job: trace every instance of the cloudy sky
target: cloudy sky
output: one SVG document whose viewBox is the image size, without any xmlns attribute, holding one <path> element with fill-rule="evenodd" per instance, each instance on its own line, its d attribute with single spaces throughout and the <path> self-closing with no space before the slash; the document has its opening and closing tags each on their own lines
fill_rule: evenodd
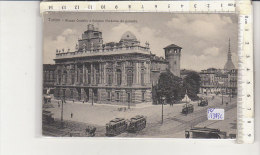
<svg viewBox="0 0 260 155">
<path fill-rule="evenodd" d="M 237 67 L 238 58 L 237 54 L 238 22 L 237 15 L 231 14 L 184 14 L 162 13 L 61 13 L 53 13 L 49 14 L 46 14 L 44 20 L 44 44 L 43 46 L 44 64 L 50 63 L 54 63 L 53 58 L 55 58 L 56 49 L 66 49 L 70 48 L 73 52 L 78 39 L 87 28 L 88 23 L 92 23 L 102 31 L 104 43 L 113 41 L 118 42 L 124 32 L 129 31 L 136 35 L 137 38 L 143 46 L 147 40 L 149 42 L 152 53 L 164 57 L 164 53 L 163 48 L 170 44 L 175 44 L 182 47 L 181 64 L 181 69 L 190 69 L 199 71 L 210 67 L 223 68 L 227 59 L 228 43 L 228 39 L 231 38 L 231 46 L 232 58 L 235 65 Z M 104 22 L 66 22 L 65 19 L 72 20 L 115 20 L 136 20 L 136 23 Z"/>
</svg>

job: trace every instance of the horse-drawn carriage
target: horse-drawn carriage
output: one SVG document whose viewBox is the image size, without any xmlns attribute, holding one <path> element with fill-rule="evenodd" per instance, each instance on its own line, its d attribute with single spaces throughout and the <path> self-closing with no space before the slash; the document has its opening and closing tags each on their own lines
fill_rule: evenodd
<svg viewBox="0 0 260 155">
<path fill-rule="evenodd" d="M 95 135 L 96 127 L 92 126 L 89 126 L 85 129 L 87 136 L 92 137 L 96 136 Z"/>
<path fill-rule="evenodd" d="M 203 98 L 199 100 L 198 105 L 199 106 L 207 106 L 208 104 L 208 100 Z"/>
<path fill-rule="evenodd" d="M 182 113 L 185 114 L 192 113 L 194 111 L 194 107 L 193 104 L 186 104 L 183 106 Z"/>
</svg>

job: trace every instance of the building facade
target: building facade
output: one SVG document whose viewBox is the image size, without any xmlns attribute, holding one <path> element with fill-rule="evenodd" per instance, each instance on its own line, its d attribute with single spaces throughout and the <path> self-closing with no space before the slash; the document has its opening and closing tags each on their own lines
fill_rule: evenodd
<svg viewBox="0 0 260 155">
<path fill-rule="evenodd" d="M 230 45 L 230 38 L 229 41 L 229 45 L 227 55 L 227 61 L 225 64 L 223 69 L 220 69 L 210 68 L 206 70 L 202 70 L 200 73 L 201 81 L 201 88 L 200 92 L 205 94 L 212 93 L 218 94 L 219 93 L 231 95 L 237 95 L 237 85 L 238 71 L 235 67 L 232 61 L 232 57 Z"/>
<path fill-rule="evenodd" d="M 55 86 L 54 86 L 56 77 L 55 74 L 56 67 L 55 64 L 44 64 L 43 67 L 43 93 L 46 94 L 48 93 L 53 94 L 54 92 Z"/>
<path fill-rule="evenodd" d="M 143 47 L 135 36 L 135 35 L 128 31 L 123 34 L 119 42 L 115 42 L 103 43 L 102 32 L 100 31 L 90 24 L 87 30 L 82 34 L 82 38 L 78 40 L 78 44 L 76 44 L 75 51 L 66 50 L 56 50 L 55 67 L 55 84 L 54 82 L 55 91 L 54 96 L 59 99 L 62 99 L 88 102 L 89 101 L 97 103 L 135 104 L 143 102 L 151 102 L 152 97 L 151 94 L 153 84 L 157 83 L 160 73 L 165 71 L 168 67 L 175 75 L 180 76 L 180 59 L 181 47 L 172 44 L 165 48 L 165 55 L 166 59 L 157 56 L 151 53 L 148 42 L 147 41 Z"/>
</svg>

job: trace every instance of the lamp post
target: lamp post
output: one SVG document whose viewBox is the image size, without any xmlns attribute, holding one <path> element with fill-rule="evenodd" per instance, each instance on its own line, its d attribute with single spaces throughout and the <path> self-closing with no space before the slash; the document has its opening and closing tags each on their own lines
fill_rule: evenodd
<svg viewBox="0 0 260 155">
<path fill-rule="evenodd" d="M 65 89 L 63 89 L 63 96 L 61 108 L 61 127 L 62 129 L 64 124 L 63 121 L 63 104 L 65 101 Z"/>
<path fill-rule="evenodd" d="M 218 83 L 220 84 L 221 88 L 222 100 L 222 104 L 223 106 L 223 101 L 224 103 L 223 98 L 223 86 L 224 82 L 220 81 Z"/>
<path fill-rule="evenodd" d="M 165 97 L 161 97 L 162 110 L 162 125 L 163 123 L 163 107 L 165 99 Z"/>
<path fill-rule="evenodd" d="M 94 89 L 92 89 L 92 105 L 93 107 L 94 99 Z"/>
</svg>

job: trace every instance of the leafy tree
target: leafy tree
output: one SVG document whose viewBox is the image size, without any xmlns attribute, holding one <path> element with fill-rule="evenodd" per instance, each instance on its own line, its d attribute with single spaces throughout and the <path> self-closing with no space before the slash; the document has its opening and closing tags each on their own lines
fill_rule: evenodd
<svg viewBox="0 0 260 155">
<path fill-rule="evenodd" d="M 184 96 L 185 95 L 182 83 L 182 79 L 176 76 L 174 76 L 168 69 L 168 71 L 161 73 L 159 77 L 157 89 L 157 96 L 160 100 L 163 97 L 165 97 L 167 103 L 173 104 L 174 103 L 177 101 L 181 100 Z"/>
<path fill-rule="evenodd" d="M 196 95 L 199 93 L 200 89 L 201 79 L 198 73 L 193 71 L 192 71 L 190 72 L 189 72 L 185 78 L 184 77 L 183 84 L 184 88 L 187 93 L 188 97 L 192 100 L 197 100 L 199 97 Z"/>
</svg>

